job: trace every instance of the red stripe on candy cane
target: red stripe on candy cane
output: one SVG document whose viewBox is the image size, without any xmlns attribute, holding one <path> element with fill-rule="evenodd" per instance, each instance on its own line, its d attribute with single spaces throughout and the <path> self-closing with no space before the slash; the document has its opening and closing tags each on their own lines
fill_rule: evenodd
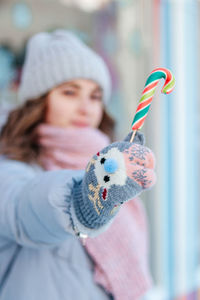
<svg viewBox="0 0 200 300">
<path fill-rule="evenodd" d="M 143 123 L 147 115 L 147 113 L 145 116 L 136 122 L 132 128 L 132 130 L 137 130 Z"/>
<path fill-rule="evenodd" d="M 154 81 L 153 83 L 151 83 L 143 90 L 142 95 L 144 95 L 144 94 L 152 89 L 157 86 L 157 85 L 159 81 L 160 80 L 158 80 Z"/>
<path fill-rule="evenodd" d="M 153 98 L 152 96 L 151 98 L 139 104 L 137 108 L 136 113 L 143 108 L 149 105 L 151 102 Z"/>
</svg>

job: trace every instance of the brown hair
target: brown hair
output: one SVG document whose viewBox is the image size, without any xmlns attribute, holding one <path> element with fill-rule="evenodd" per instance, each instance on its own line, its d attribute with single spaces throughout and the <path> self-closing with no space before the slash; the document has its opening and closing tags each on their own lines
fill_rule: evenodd
<svg viewBox="0 0 200 300">
<path fill-rule="evenodd" d="M 24 105 L 14 110 L 9 114 L 8 119 L 2 130 L 0 134 L 0 153 L 6 156 L 11 159 L 17 160 L 30 163 L 31 162 L 38 162 L 38 157 L 40 150 L 39 144 L 37 145 L 35 137 L 34 130 L 40 123 L 44 122 L 44 117 L 46 112 L 47 104 L 47 100 L 46 102 L 47 94 L 37 99 L 27 101 Z M 114 128 L 115 124 L 114 120 L 110 117 L 108 113 L 104 109 L 102 121 L 98 128 L 103 132 L 110 136 L 112 141 L 114 137 Z"/>
</svg>

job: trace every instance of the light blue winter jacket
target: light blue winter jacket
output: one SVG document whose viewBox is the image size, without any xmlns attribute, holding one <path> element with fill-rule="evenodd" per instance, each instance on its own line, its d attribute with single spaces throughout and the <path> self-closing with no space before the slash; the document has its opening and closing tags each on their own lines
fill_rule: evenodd
<svg viewBox="0 0 200 300">
<path fill-rule="evenodd" d="M 60 170 L 62 171 L 44 171 L 36 166 L 31 166 L 21 162 L 1 159 L 0 162 L 0 300 L 108 300 L 110 298 L 101 287 L 95 284 L 93 278 L 93 265 L 91 260 L 88 256 L 72 228 L 72 221 L 75 225 L 77 230 L 90 236 L 94 236 L 104 229 L 96 230 L 91 230 L 81 225 L 74 214 L 72 192 L 75 181 L 80 181 L 83 175 L 83 171 Z"/>
</svg>

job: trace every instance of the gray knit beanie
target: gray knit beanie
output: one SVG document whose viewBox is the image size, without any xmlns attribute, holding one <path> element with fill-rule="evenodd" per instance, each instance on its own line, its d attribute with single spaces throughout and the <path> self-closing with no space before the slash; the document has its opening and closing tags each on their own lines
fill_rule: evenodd
<svg viewBox="0 0 200 300">
<path fill-rule="evenodd" d="M 86 45 L 73 34 L 71 32 L 63 30 L 57 30 L 52 33 L 48 33 L 42 32 L 35 35 L 28 42 L 25 62 L 22 73 L 22 78 L 18 94 L 20 102 L 23 103 L 27 100 L 37 98 L 43 95 L 56 86 L 70 80 L 77 79 L 89 79 L 98 83 L 103 90 L 103 100 L 105 104 L 107 104 L 111 93 L 111 82 L 109 72 L 106 65 L 101 57 Z"/>
</svg>

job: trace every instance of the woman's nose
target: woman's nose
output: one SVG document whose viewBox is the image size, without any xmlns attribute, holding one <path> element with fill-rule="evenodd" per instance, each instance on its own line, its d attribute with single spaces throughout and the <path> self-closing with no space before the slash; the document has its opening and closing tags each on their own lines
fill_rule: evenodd
<svg viewBox="0 0 200 300">
<path fill-rule="evenodd" d="M 79 106 L 79 111 L 82 113 L 87 114 L 89 111 L 91 105 L 89 97 L 83 97 L 80 99 Z"/>
</svg>

